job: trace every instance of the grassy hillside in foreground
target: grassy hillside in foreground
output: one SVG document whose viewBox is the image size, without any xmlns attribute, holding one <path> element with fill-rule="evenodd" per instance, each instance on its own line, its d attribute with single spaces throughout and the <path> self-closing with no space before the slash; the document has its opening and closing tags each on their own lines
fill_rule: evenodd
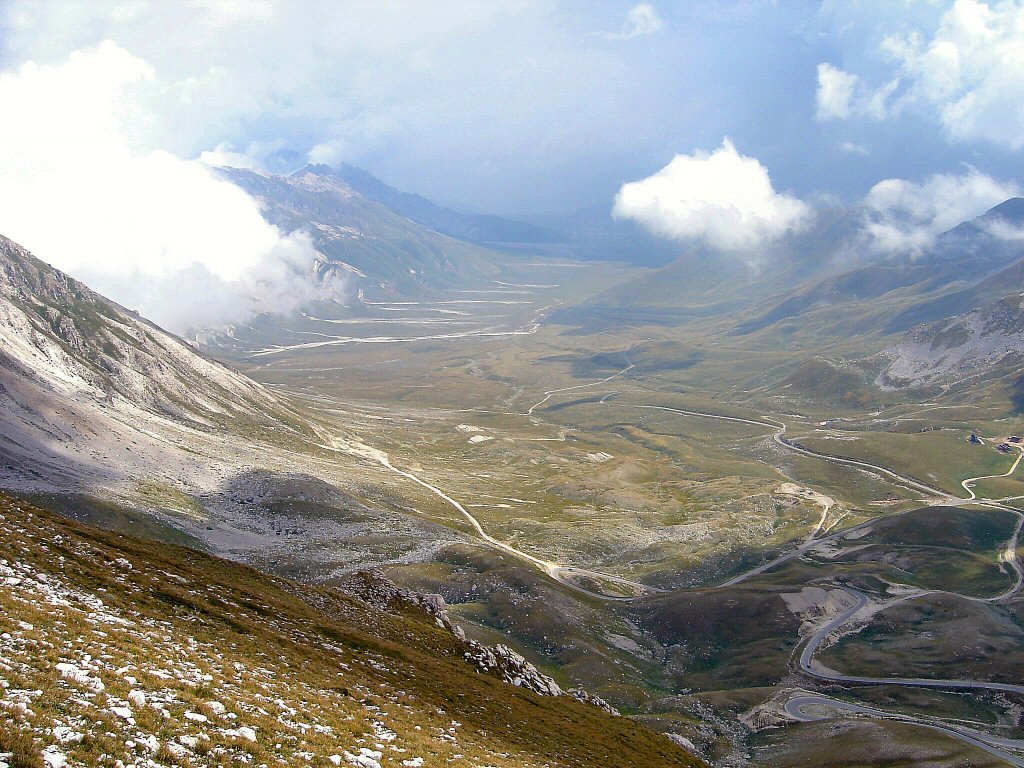
<svg viewBox="0 0 1024 768">
<path fill-rule="evenodd" d="M 481 674 L 461 657 L 467 647 L 420 608 L 390 604 L 387 613 L 336 590 L 304 586 L 191 550 L 101 531 L 75 523 L 0 493 L 0 758 L 14 766 L 237 765 L 474 766 L 687 766 L 701 764 L 662 735 L 635 722 L 562 697 L 543 697 Z"/>
</svg>

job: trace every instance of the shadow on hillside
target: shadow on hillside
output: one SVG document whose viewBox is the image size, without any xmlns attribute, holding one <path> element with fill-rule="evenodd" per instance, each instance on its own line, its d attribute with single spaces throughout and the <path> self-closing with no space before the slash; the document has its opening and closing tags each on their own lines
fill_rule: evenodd
<svg viewBox="0 0 1024 768">
<path fill-rule="evenodd" d="M 1019 414 L 1024 413 L 1024 373 L 1021 373 L 1015 378 L 1010 387 L 1010 397 L 1014 413 Z"/>
</svg>

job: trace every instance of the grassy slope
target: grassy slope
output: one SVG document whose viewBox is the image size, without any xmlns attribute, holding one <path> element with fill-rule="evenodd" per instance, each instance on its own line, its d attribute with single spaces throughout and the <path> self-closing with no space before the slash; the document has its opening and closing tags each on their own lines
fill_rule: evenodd
<svg viewBox="0 0 1024 768">
<path fill-rule="evenodd" d="M 329 756 L 377 749 L 383 766 L 422 756 L 425 765 L 476 765 L 651 766 L 694 765 L 698 762 L 663 737 L 626 718 L 612 718 L 596 708 L 560 698 L 541 697 L 481 675 L 461 659 L 462 645 L 417 608 L 384 613 L 335 590 L 306 587 L 188 549 L 103 532 L 70 521 L 0 494 L 0 576 L 0 687 L 0 753 L 17 751 L 16 765 L 39 765 L 39 749 L 57 747 L 77 764 L 98 765 L 140 761 L 147 754 L 146 737 L 155 737 L 159 764 L 230 764 L 325 765 Z M 85 683 L 62 678 L 54 668 L 58 662 L 74 663 L 87 674 Z M 58 746 L 51 729 L 62 725 L 84 736 Z M 231 733 L 242 725 L 255 729 L 256 741 Z M 130 708 L 134 723 L 111 712 L 116 705 Z M 128 700 L 131 689 L 145 692 L 146 704 Z M 224 703 L 228 714 L 218 716 L 207 701 Z M 184 718 L 188 711 L 208 716 L 206 723 Z M 102 680 L 104 690 L 90 689 L 92 679 Z"/>
</svg>

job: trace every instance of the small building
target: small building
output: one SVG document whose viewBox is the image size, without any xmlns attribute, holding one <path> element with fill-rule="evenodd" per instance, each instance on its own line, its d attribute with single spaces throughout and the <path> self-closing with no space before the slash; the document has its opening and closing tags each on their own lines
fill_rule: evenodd
<svg viewBox="0 0 1024 768">
<path fill-rule="evenodd" d="M 1007 443 L 1000 443 L 996 448 L 1001 452 L 1006 453 L 1011 450 L 1011 446 Z"/>
<path fill-rule="evenodd" d="M 969 441 L 972 444 L 982 444 L 982 441 L 975 432 L 970 434 Z"/>
<path fill-rule="evenodd" d="M 1013 443 L 1021 443 L 1022 441 L 1022 437 L 1014 435 L 1008 438 L 1008 442 Z"/>
</svg>

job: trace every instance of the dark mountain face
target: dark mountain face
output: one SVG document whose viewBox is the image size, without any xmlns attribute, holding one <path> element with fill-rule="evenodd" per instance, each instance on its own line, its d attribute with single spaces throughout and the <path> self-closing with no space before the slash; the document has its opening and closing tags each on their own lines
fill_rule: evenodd
<svg viewBox="0 0 1024 768">
<path fill-rule="evenodd" d="M 464 214 L 436 204 L 417 194 L 400 191 L 384 183 L 365 170 L 343 163 L 336 170 L 324 165 L 310 165 L 301 171 L 335 178 L 347 184 L 350 188 L 423 226 L 452 237 L 477 243 L 504 244 L 552 244 L 564 240 L 560 233 L 548 228 L 486 214 Z"/>
</svg>

